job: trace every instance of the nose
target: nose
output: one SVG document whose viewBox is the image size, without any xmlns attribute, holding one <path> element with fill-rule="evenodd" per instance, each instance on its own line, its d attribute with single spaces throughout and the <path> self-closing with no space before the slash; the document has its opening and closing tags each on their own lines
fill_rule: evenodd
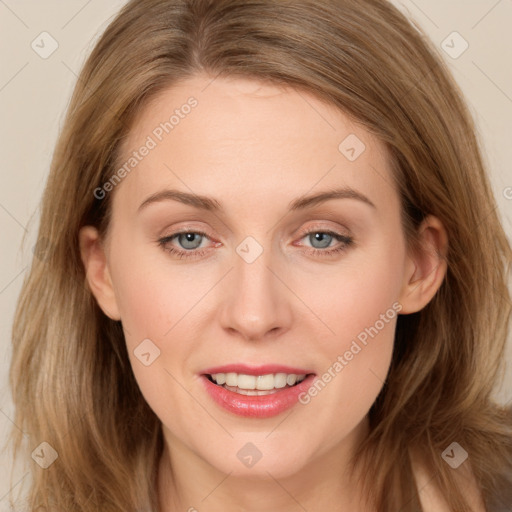
<svg viewBox="0 0 512 512">
<path fill-rule="evenodd" d="M 292 320 L 292 310 L 290 302 L 292 294 L 285 284 L 287 278 L 272 259 L 269 251 L 264 250 L 262 254 L 252 263 L 248 263 L 235 252 L 234 257 L 234 268 L 229 274 L 225 298 L 221 306 L 220 316 L 222 327 L 232 335 L 236 335 L 248 341 L 259 341 L 286 331 L 290 328 Z"/>
</svg>

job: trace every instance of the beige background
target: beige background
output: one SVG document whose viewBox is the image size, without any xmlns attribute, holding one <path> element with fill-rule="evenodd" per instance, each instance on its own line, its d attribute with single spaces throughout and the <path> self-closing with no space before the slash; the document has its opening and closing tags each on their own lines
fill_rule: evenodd
<svg viewBox="0 0 512 512">
<path fill-rule="evenodd" d="M 48 0 L 41 2 L 34 0 L 0 0 L 0 49 L 1 55 L 0 78 L 0 131 L 2 185 L 0 189 L 0 230 L 1 236 L 0 289 L 0 442 L 4 442 L 7 430 L 12 424 L 13 410 L 7 386 L 7 378 L 10 356 L 10 332 L 15 303 L 31 257 L 38 223 L 37 210 L 55 141 L 80 67 L 98 37 L 125 0 Z M 505 229 L 512 239 L 512 91 L 512 0 L 405 0 L 393 2 L 422 27 L 440 50 L 463 90 L 478 127 L 494 190 Z M 508 342 L 508 368 L 504 383 L 497 392 L 497 398 L 504 403 L 512 403 L 512 342 Z M 2 454 L 0 461 L 0 511 L 8 510 L 7 500 L 3 499 L 9 488 L 8 471 L 11 465 L 7 454 Z M 30 47 L 39 43 L 39 52 L 51 50 L 52 37 L 58 48 L 48 58 L 43 58 Z M 15 472 L 14 484 L 23 485 L 27 470 L 21 468 Z M 24 250 L 19 249 L 24 233 L 28 239 Z M 464 40 L 470 46 L 459 56 L 465 45 Z M 35 439 L 32 444 L 36 447 L 40 441 Z M 45 31 L 51 36 L 39 35 Z M 40 39 L 45 38 L 44 49 Z"/>
</svg>

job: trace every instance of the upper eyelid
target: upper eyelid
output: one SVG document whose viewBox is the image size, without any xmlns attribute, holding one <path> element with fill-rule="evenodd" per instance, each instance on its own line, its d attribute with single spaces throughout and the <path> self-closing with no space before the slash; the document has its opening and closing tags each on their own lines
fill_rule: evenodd
<svg viewBox="0 0 512 512">
<path fill-rule="evenodd" d="M 314 224 L 314 225 L 310 226 L 306 228 L 302 228 L 298 230 L 299 234 L 306 234 L 314 232 L 326 232 L 333 233 L 341 235 L 344 235 L 340 231 L 346 230 L 348 232 L 348 228 L 342 228 L 344 229 L 339 228 L 329 227 Z"/>
</svg>

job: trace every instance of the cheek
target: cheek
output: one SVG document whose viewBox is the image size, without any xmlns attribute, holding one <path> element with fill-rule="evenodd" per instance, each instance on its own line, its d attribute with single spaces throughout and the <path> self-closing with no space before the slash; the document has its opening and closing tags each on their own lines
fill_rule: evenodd
<svg viewBox="0 0 512 512">
<path fill-rule="evenodd" d="M 188 271 L 185 265 L 168 264 L 154 249 L 127 247 L 119 243 L 117 252 L 112 254 L 112 276 L 118 305 L 122 320 L 127 349 L 135 377 L 144 396 L 160 417 L 165 416 L 167 409 L 174 400 L 184 400 L 180 410 L 187 408 L 186 396 L 182 396 L 178 382 L 182 382 L 189 377 L 190 366 L 188 362 L 192 354 L 196 352 L 200 343 L 202 326 L 198 317 L 202 313 L 201 300 L 212 286 L 211 282 L 199 279 L 193 271 Z"/>
<path fill-rule="evenodd" d="M 360 335 L 364 342 L 365 332 L 375 326 L 379 332 L 377 336 L 392 342 L 394 329 L 391 320 L 395 319 L 400 306 L 397 301 L 402 287 L 403 256 L 400 245 L 396 247 L 384 244 L 375 245 L 369 249 L 358 252 L 338 265 L 330 267 L 329 271 L 315 276 L 315 286 L 302 288 L 302 296 L 307 297 L 308 304 L 321 319 L 330 331 L 330 335 L 320 337 L 319 341 L 325 340 L 327 349 L 346 350 L 352 340 Z"/>
<path fill-rule="evenodd" d="M 186 381 L 182 372 L 187 369 L 187 362 L 198 338 L 189 324 L 193 314 L 188 314 L 204 293 L 196 283 L 195 292 L 190 292 L 189 279 L 182 279 L 176 272 L 176 279 L 171 279 L 142 258 L 130 257 L 130 261 L 138 261 L 137 265 L 118 266 L 115 273 L 116 293 L 122 320 L 127 349 L 134 375 L 140 390 L 149 405 L 164 423 L 178 428 L 181 420 L 177 419 L 175 412 L 178 408 L 181 412 L 180 417 L 193 417 L 200 416 L 191 403 L 188 395 L 179 384 Z"/>
<path fill-rule="evenodd" d="M 309 295 L 310 303 L 329 331 L 322 328 L 326 335 L 316 336 L 316 348 L 322 356 L 322 373 L 313 391 L 304 397 L 304 404 L 318 396 L 317 405 L 333 403 L 346 413 L 335 420 L 340 427 L 347 422 L 355 421 L 365 415 L 381 389 L 386 377 L 392 357 L 396 324 L 401 305 L 398 301 L 403 277 L 401 273 L 403 256 L 400 244 L 396 246 L 376 246 L 366 252 L 361 252 L 355 257 L 336 267 L 336 272 L 331 272 L 329 280 L 325 279 L 324 294 L 320 293 L 321 287 L 315 287 L 315 295 Z M 324 281 L 323 276 L 316 284 Z"/>
<path fill-rule="evenodd" d="M 132 346 L 146 338 L 154 339 L 159 346 L 180 321 L 201 297 L 204 293 L 202 283 L 195 279 L 193 273 L 187 271 L 185 266 L 166 264 L 162 256 L 163 251 L 147 243 L 127 244 L 119 236 L 116 249 L 112 254 L 111 265 L 116 298 L 124 328 L 127 334 L 127 343 Z"/>
</svg>

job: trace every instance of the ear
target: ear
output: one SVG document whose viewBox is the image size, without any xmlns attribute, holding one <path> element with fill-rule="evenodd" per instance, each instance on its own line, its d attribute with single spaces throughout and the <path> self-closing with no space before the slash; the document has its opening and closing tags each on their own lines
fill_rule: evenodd
<svg viewBox="0 0 512 512">
<path fill-rule="evenodd" d="M 413 254 L 409 254 L 405 268 L 404 279 L 399 301 L 403 305 L 400 314 L 407 314 L 419 311 L 427 305 L 441 286 L 447 271 L 448 236 L 442 223 L 436 216 L 428 215 L 419 226 L 418 231 L 421 241 L 420 248 Z"/>
<path fill-rule="evenodd" d="M 113 320 L 120 320 L 120 315 L 108 266 L 104 245 L 101 240 L 97 229 L 91 226 L 85 226 L 79 230 L 79 242 L 81 257 L 86 273 L 86 277 L 89 287 L 100 307 L 107 316 Z"/>
</svg>

